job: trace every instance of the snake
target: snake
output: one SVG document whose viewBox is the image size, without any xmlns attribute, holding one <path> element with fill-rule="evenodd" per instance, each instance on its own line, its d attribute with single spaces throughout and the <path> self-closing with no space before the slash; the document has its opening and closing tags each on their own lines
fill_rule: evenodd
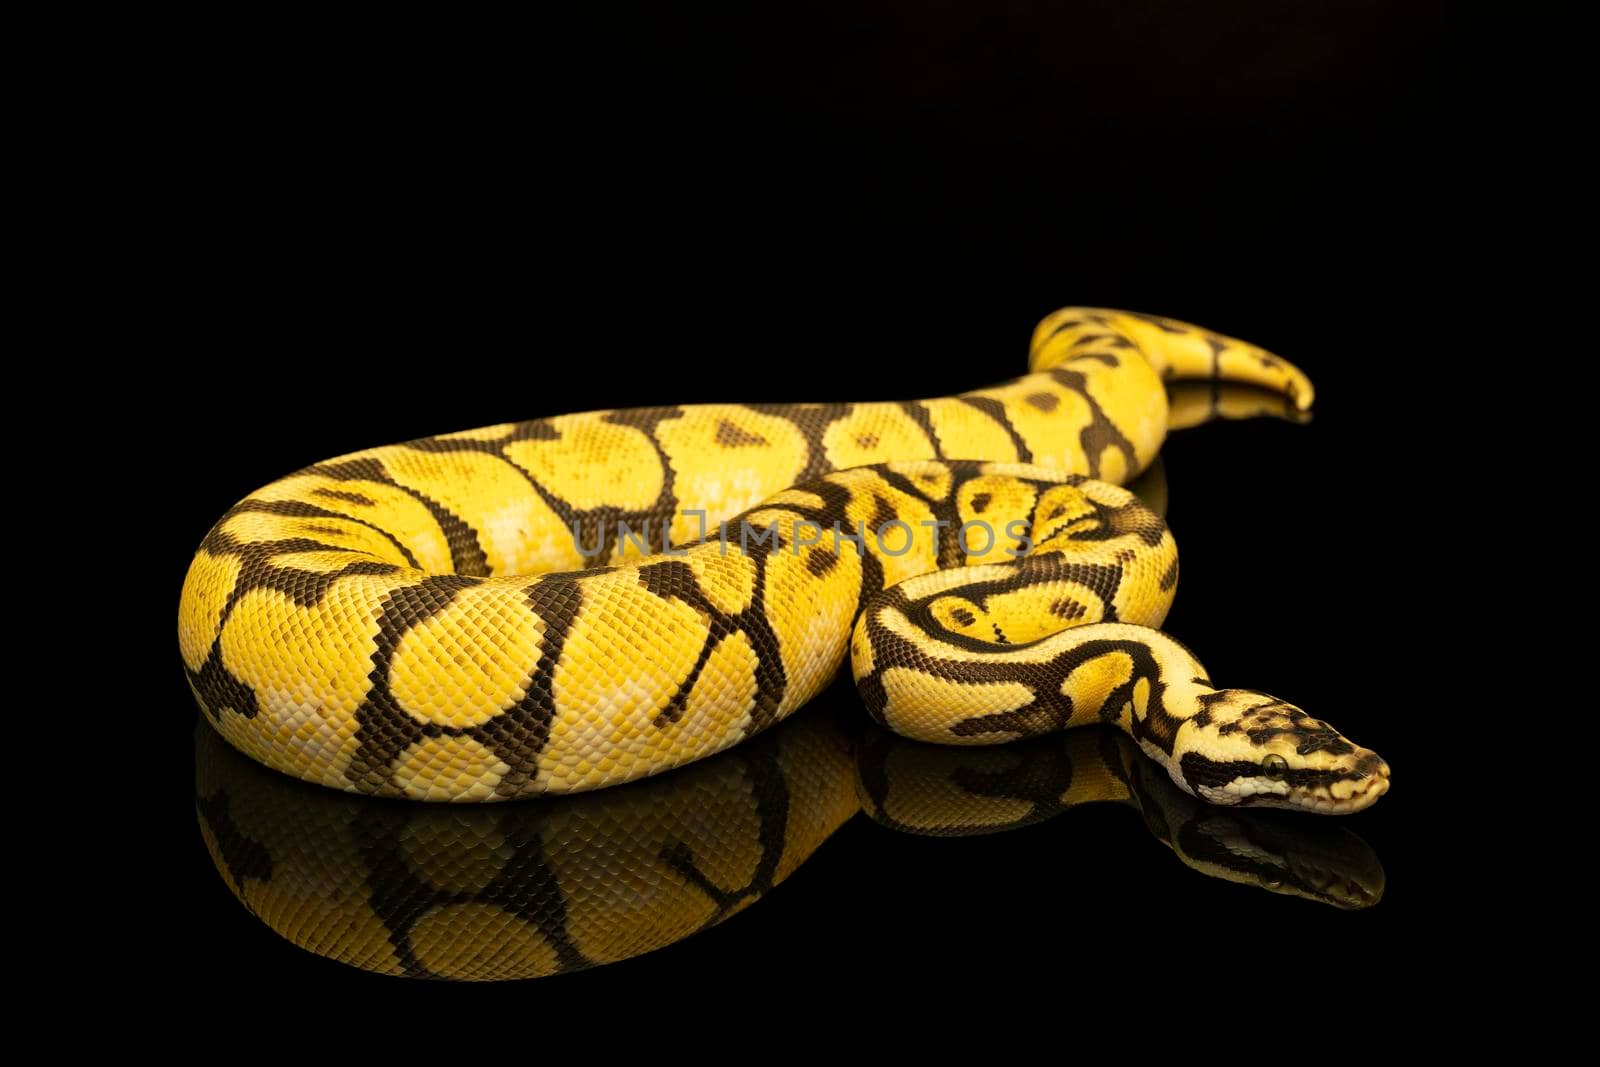
<svg viewBox="0 0 1600 1067">
<path fill-rule="evenodd" d="M 298 470 L 244 497 L 205 534 L 185 576 L 179 607 L 179 655 L 202 715 L 229 745 L 272 769 L 342 791 L 434 802 L 489 802 L 608 788 L 683 766 L 753 738 L 807 704 L 849 664 L 869 716 L 900 736 L 948 745 L 1003 744 L 1096 722 L 1116 726 L 1187 793 L 1208 803 L 1347 813 L 1364 809 L 1389 789 L 1389 764 L 1293 704 L 1253 690 L 1215 687 L 1193 652 L 1160 630 L 1178 584 L 1177 546 L 1163 521 L 1122 486 L 1154 461 L 1171 423 L 1166 384 L 1198 380 L 1266 389 L 1298 412 L 1310 411 L 1314 388 L 1294 364 L 1258 346 L 1167 317 L 1076 306 L 1048 314 L 1034 330 L 1026 376 L 961 395 L 902 402 L 689 405 L 589 412 L 496 425 L 352 453 Z"/>
<path fill-rule="evenodd" d="M 1211 805 L 1188 796 L 1115 727 L 1097 726 L 984 748 L 935 746 L 899 737 L 824 699 L 757 738 L 675 773 L 619 787 L 534 803 L 471 807 L 396 803 L 321 789 L 275 773 L 233 751 L 204 723 L 195 732 L 195 800 L 202 836 L 223 883 L 248 912 L 282 938 L 314 954 L 366 971 L 409 978 L 478 981 L 536 978 L 620 963 L 697 935 L 763 902 L 853 819 L 871 819 L 871 832 L 946 838 L 1014 832 L 1055 820 L 1087 804 L 1129 807 L 1147 832 L 1194 874 L 1285 899 L 1286 920 L 1306 901 L 1346 912 L 1371 908 L 1383 896 L 1386 874 L 1370 846 L 1338 821 Z M 1026 917 L 1027 903 L 1013 900 L 1014 918 Z"/>
</svg>

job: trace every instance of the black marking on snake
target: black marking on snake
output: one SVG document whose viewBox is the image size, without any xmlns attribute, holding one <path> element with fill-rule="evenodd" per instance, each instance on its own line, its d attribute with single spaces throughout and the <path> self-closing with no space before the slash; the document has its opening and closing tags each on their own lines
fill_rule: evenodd
<svg viewBox="0 0 1600 1067">
<path fill-rule="evenodd" d="M 835 422 L 851 413 L 853 405 L 846 403 L 831 403 L 798 409 L 793 405 L 777 403 L 751 403 L 742 406 L 759 414 L 780 418 L 794 426 L 806 442 L 808 450 L 807 462 L 796 481 L 809 480 L 831 470 L 823 442 L 827 429 Z"/>
<path fill-rule="evenodd" d="M 815 576 L 821 577 L 829 573 L 837 566 L 839 561 L 838 554 L 832 548 L 818 546 L 812 548 L 809 552 L 806 565 L 808 572 Z"/>
<path fill-rule="evenodd" d="M 700 587 L 692 568 L 683 560 L 669 560 L 639 567 L 635 572 L 640 583 L 648 592 L 662 600 L 677 600 L 704 615 L 708 624 L 708 633 L 688 674 L 662 709 L 653 719 L 653 725 L 659 728 L 674 724 L 681 719 L 686 710 L 687 701 L 715 648 L 733 632 L 727 628 L 727 616 L 712 603 Z"/>
<path fill-rule="evenodd" d="M 899 404 L 902 411 L 919 427 L 926 437 L 933 451 L 933 459 L 944 459 L 943 447 L 934 428 L 928 409 L 919 401 L 904 401 Z"/>
<path fill-rule="evenodd" d="M 1170 591 L 1176 586 L 1179 574 L 1179 568 L 1178 559 L 1175 557 L 1159 580 L 1159 590 L 1164 591 Z"/>
<path fill-rule="evenodd" d="M 560 439 L 560 434 L 553 426 L 547 418 L 522 422 L 516 425 L 513 430 L 508 442 L 525 441 L 548 441 Z"/>
<path fill-rule="evenodd" d="M 961 536 L 962 517 L 960 509 L 960 488 L 973 478 L 979 476 L 979 464 L 972 461 L 955 461 L 944 464 L 950 480 L 948 492 L 938 499 L 925 496 L 930 508 L 938 537 L 936 556 L 937 569 L 946 570 L 966 565 L 966 552 Z"/>
<path fill-rule="evenodd" d="M 453 571 L 458 576 L 487 576 L 490 572 L 486 554 L 482 548 L 476 531 L 442 504 L 422 492 L 396 480 L 377 458 L 363 458 L 312 465 L 301 472 L 343 481 L 371 481 L 391 486 L 409 495 L 427 509 L 444 536 L 451 555 Z"/>
<path fill-rule="evenodd" d="M 766 446 L 770 444 L 765 438 L 741 427 L 724 417 L 719 420 L 713 439 L 717 445 L 727 448 L 734 448 L 754 446 Z"/>
<path fill-rule="evenodd" d="M 503 460 L 503 447 L 514 439 L 514 433 L 509 431 L 504 436 L 484 439 L 464 438 L 444 439 L 437 437 L 424 438 L 406 442 L 401 447 L 421 452 L 434 454 L 471 453 L 486 454 Z"/>
<path fill-rule="evenodd" d="M 312 490 L 312 495 L 367 507 L 376 506 L 377 501 L 370 497 L 359 493 L 331 489 L 324 487 L 319 487 Z M 285 501 L 285 503 L 292 503 L 292 501 Z"/>
<path fill-rule="evenodd" d="M 1134 312 L 1121 312 L 1129 317 L 1146 322 L 1157 327 L 1166 333 L 1173 335 L 1185 335 L 1190 330 L 1176 326 L 1163 319 L 1152 315 Z"/>
<path fill-rule="evenodd" d="M 235 506 L 218 526 L 218 530 L 232 515 L 247 512 L 267 513 L 286 517 L 307 518 L 321 518 L 351 522 L 372 530 L 387 539 L 404 558 L 408 566 L 414 569 L 421 569 L 417 559 L 401 539 L 386 529 L 366 519 L 308 503 L 290 500 L 272 501 L 248 499 Z M 365 501 L 369 504 L 374 503 L 358 494 L 342 494 L 337 491 L 317 489 L 316 493 L 332 496 L 354 503 Z"/>
<path fill-rule="evenodd" d="M 953 736 L 979 736 L 996 733 L 1011 733 L 1023 738 L 1052 733 L 1066 729 L 1074 711 L 1071 697 L 1057 692 L 1034 689 L 1035 698 L 1030 704 L 1012 711 L 976 716 L 956 722 L 949 729 Z"/>
<path fill-rule="evenodd" d="M 676 406 L 666 407 L 644 408 L 613 411 L 603 416 L 603 421 L 638 430 L 647 438 L 655 452 L 663 475 L 662 487 L 655 503 L 644 510 L 648 513 L 655 513 L 672 509 L 675 498 L 675 471 L 659 439 L 658 427 L 660 422 L 667 419 L 681 419 L 684 415 L 683 409 Z"/>
<path fill-rule="evenodd" d="M 745 632 L 756 657 L 756 695 L 745 737 L 751 736 L 765 729 L 777 720 L 777 712 L 787 688 L 788 680 L 777 635 L 765 613 L 766 584 L 768 557 L 766 553 L 759 553 L 754 557 L 756 566 L 751 602 L 744 611 L 731 620 Z"/>
<path fill-rule="evenodd" d="M 917 484 L 916 480 L 910 477 L 888 469 L 881 469 L 874 472 L 876 477 L 884 483 L 900 491 L 915 500 L 932 504 L 934 500 L 930 496 L 928 490 Z"/>
<path fill-rule="evenodd" d="M 1091 477 L 1100 477 L 1100 457 L 1105 448 L 1114 447 L 1123 453 L 1125 460 L 1125 473 L 1130 475 L 1139 467 L 1136 450 L 1133 445 L 1105 413 L 1098 401 L 1089 393 L 1085 376 L 1080 372 L 1058 368 L 1049 372 L 1058 383 L 1079 395 L 1089 407 L 1091 420 L 1080 432 L 1080 445 L 1084 452 Z"/>
<path fill-rule="evenodd" d="M 1215 336 L 1208 336 L 1204 338 L 1210 349 L 1210 377 L 1213 382 L 1218 382 L 1222 379 L 1220 364 L 1220 356 L 1228 346 Z"/>
<path fill-rule="evenodd" d="M 403 750 L 424 736 L 460 735 L 463 731 L 420 722 L 399 706 L 390 689 L 388 676 L 394 655 L 403 637 L 415 626 L 446 608 L 460 590 L 482 583 L 480 578 L 456 575 L 425 576 L 416 583 L 393 590 L 382 600 L 377 615 L 376 649 L 371 658 L 370 687 L 365 699 L 356 712 L 355 748 L 345 773 L 352 784 L 365 784 L 367 791 L 388 795 L 400 792 L 391 780 L 392 763 Z"/>
<path fill-rule="evenodd" d="M 219 619 L 218 634 L 240 598 L 251 590 L 268 589 L 281 593 L 303 608 L 311 608 L 319 604 L 331 586 L 341 578 L 353 576 L 383 576 L 401 573 L 402 568 L 395 564 L 360 557 L 335 571 L 307 571 L 271 563 L 272 558 L 287 555 L 322 552 L 361 556 L 366 553 L 305 538 L 291 538 L 279 541 L 253 542 L 241 545 L 237 554 L 245 561 L 239 577 Z"/>
<path fill-rule="evenodd" d="M 814 510 L 804 509 L 807 517 L 830 531 L 835 520 L 844 524 L 853 496 L 849 489 L 830 481 L 823 480 L 810 485 L 811 490 L 823 500 L 823 507 Z M 881 591 L 885 581 L 882 561 L 865 544 L 862 551 L 855 553 L 862 564 L 856 609 L 858 613 L 870 597 Z M 873 495 L 879 506 L 883 503 L 881 497 Z M 764 567 L 758 574 L 764 579 Z M 939 510 L 936 505 L 934 509 L 936 516 Z"/>
<path fill-rule="evenodd" d="M 259 706 L 253 689 L 226 670 L 221 660 L 220 639 L 214 641 L 209 654 L 199 671 L 188 671 L 189 677 L 206 710 L 214 721 L 220 722 L 223 709 L 229 709 L 247 719 L 253 718 L 259 713 Z"/>
<path fill-rule="evenodd" d="M 1033 454 L 1007 415 L 1004 404 L 997 398 L 965 394 L 955 398 L 987 416 L 1001 427 L 1007 434 L 1016 450 L 1018 462 L 1026 463 L 1032 462 Z"/>
<path fill-rule="evenodd" d="M 1025 402 L 1039 411 L 1046 413 L 1053 412 L 1060 404 L 1060 398 L 1055 394 L 1039 390 L 1024 397 Z"/>
<path fill-rule="evenodd" d="M 1086 616 L 1088 607 L 1075 599 L 1063 597 L 1055 600 L 1048 607 L 1051 614 L 1067 620 L 1080 619 Z"/>
<path fill-rule="evenodd" d="M 324 477 L 337 481 L 371 481 L 387 485 L 394 485 L 387 471 L 378 459 L 369 457 L 351 459 L 326 461 L 303 469 L 300 473 Z"/>
<path fill-rule="evenodd" d="M 755 557 L 755 586 L 750 592 L 750 605 L 735 619 L 749 638 L 751 647 L 755 652 L 755 707 L 750 708 L 750 724 L 743 733 L 747 736 L 759 733 L 778 720 L 778 708 L 789 686 L 789 673 L 784 667 L 784 657 L 778 641 L 778 634 L 766 617 L 766 562 L 769 556 L 764 552 Z"/>
<path fill-rule="evenodd" d="M 522 701 L 482 724 L 469 728 L 466 733 L 495 753 L 510 769 L 497 784 L 496 792 L 505 796 L 517 796 L 537 776 L 539 759 L 547 744 L 556 706 L 553 689 L 555 670 L 584 598 L 579 576 L 590 571 L 576 574 L 546 575 L 535 580 L 524 592 L 528 604 L 545 625 L 539 658 Z"/>
<path fill-rule="evenodd" d="M 857 680 L 858 694 L 870 720 L 881 726 L 888 726 L 885 713 L 888 700 L 886 690 L 882 682 L 883 670 L 876 669 L 868 675 Z"/>
<path fill-rule="evenodd" d="M 885 528 L 889 523 L 900 521 L 898 513 L 894 507 L 878 493 L 873 494 L 874 511 L 868 522 L 868 530 L 876 533 L 881 536 L 886 532 Z"/>
<path fill-rule="evenodd" d="M 1205 338 L 1206 346 L 1211 346 L 1211 381 L 1216 382 L 1222 381 L 1222 351 L 1228 347 L 1216 338 Z M 1216 414 L 1216 398 L 1213 394 L 1213 403 L 1211 403 L 1211 413 Z"/>
<path fill-rule="evenodd" d="M 639 567 L 640 582 L 653 594 L 664 598 L 675 597 L 711 618 L 710 631 L 689 674 L 653 722 L 658 728 L 670 725 L 683 715 L 686 700 L 716 645 L 736 632 L 743 632 L 756 659 L 754 671 L 756 691 L 745 736 L 752 736 L 776 722 L 778 709 L 788 684 L 777 636 L 765 613 L 766 568 L 771 551 L 764 545 L 752 544 L 749 556 L 755 567 L 750 601 L 742 611 L 730 615 L 716 608 L 705 595 L 688 564 L 678 559 Z M 549 712 L 543 727 L 547 735 Z M 553 700 L 547 697 L 547 706 L 553 707 Z M 797 509 L 809 514 L 813 509 Z"/>
</svg>

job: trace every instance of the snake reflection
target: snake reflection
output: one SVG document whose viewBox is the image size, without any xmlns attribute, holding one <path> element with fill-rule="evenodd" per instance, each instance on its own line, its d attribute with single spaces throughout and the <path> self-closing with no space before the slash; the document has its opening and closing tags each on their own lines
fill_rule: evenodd
<svg viewBox="0 0 1600 1067">
<path fill-rule="evenodd" d="M 617 962 L 675 943 L 760 901 L 859 811 L 892 830 L 944 836 L 1006 831 L 1036 823 L 1081 804 L 1112 801 L 1136 809 L 1149 833 L 1199 873 L 1346 909 L 1369 907 L 1383 894 L 1384 873 L 1370 847 L 1349 831 L 1297 815 L 1222 809 L 1194 801 L 1117 731 L 1094 727 L 993 749 L 949 749 L 906 741 L 876 728 L 853 738 L 834 716 L 819 707 L 732 751 L 666 776 L 606 791 L 544 802 L 465 809 L 403 804 L 333 793 L 274 774 L 232 751 L 202 722 L 197 731 L 196 803 L 203 837 L 228 887 L 258 919 L 301 948 L 368 971 L 410 977 L 486 980 L 537 977 Z"/>
</svg>

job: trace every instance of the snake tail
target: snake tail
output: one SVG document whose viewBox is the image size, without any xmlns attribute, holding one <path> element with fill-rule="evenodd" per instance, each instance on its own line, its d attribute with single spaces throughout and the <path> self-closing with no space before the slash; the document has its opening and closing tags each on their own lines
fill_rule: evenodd
<svg viewBox="0 0 1600 1067">
<path fill-rule="evenodd" d="M 1165 382 L 1203 380 L 1253 386 L 1283 395 L 1301 412 L 1311 409 L 1315 393 L 1309 378 L 1290 362 L 1260 347 L 1198 326 L 1165 317 L 1108 309 L 1068 307 L 1046 316 L 1036 327 L 1030 348 L 1030 367 L 1036 371 L 1049 370 L 1080 357 L 1083 352 L 1132 350 L 1138 352 Z"/>
</svg>

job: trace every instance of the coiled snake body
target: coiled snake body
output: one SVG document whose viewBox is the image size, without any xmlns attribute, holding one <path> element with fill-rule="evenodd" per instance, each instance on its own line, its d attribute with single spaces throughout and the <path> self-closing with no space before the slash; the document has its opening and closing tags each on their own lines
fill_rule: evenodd
<svg viewBox="0 0 1600 1067">
<path fill-rule="evenodd" d="M 595 789 L 657 773 L 725 749 L 783 719 L 827 685 L 848 655 L 869 713 L 899 734 L 949 744 L 994 744 L 1093 721 L 1116 723 L 1191 794 L 1214 803 L 1284 806 L 1327 812 L 1358 810 L 1387 790 L 1388 765 L 1297 708 L 1251 690 L 1216 689 L 1190 652 L 1159 631 L 1178 580 L 1176 549 L 1162 521 L 1119 486 L 1152 462 L 1169 425 L 1163 379 L 1206 378 L 1266 386 L 1309 408 L 1311 385 L 1292 365 L 1254 346 L 1170 319 L 1078 307 L 1051 314 L 1036 328 L 1028 376 L 962 396 L 903 403 L 693 406 L 597 412 L 495 426 L 361 452 L 312 466 L 262 488 L 229 511 L 205 538 L 184 581 L 179 646 L 195 695 L 217 731 L 233 746 L 274 769 L 347 791 L 445 801 L 485 801 Z"/>
</svg>

